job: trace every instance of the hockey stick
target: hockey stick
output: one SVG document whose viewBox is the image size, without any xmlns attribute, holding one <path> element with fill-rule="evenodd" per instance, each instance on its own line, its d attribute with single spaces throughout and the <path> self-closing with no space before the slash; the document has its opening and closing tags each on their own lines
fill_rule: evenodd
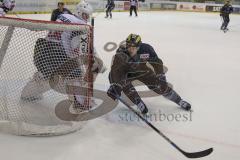
<svg viewBox="0 0 240 160">
<path fill-rule="evenodd" d="M 120 97 L 117 97 L 117 99 L 121 102 L 133 112 L 141 119 L 150 127 L 160 135 L 166 140 L 175 148 L 188 158 L 199 158 L 207 156 L 213 152 L 213 148 L 210 148 L 206 150 L 198 152 L 191 153 L 187 152 L 184 151 L 180 148 L 172 141 L 167 137 L 159 130 L 145 118 L 137 112 L 128 104 Z"/>
</svg>

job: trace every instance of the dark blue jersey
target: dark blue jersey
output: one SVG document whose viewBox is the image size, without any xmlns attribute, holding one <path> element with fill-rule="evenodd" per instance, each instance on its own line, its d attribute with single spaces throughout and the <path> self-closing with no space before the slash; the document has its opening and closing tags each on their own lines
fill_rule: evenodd
<svg viewBox="0 0 240 160">
<path fill-rule="evenodd" d="M 114 0 L 108 0 L 107 3 L 106 8 L 109 7 L 115 7 Z"/>
<path fill-rule="evenodd" d="M 233 12 L 233 8 L 231 4 L 226 4 L 221 8 L 220 13 L 223 15 L 228 15 L 232 13 Z"/>
<path fill-rule="evenodd" d="M 155 74 L 163 74 L 163 63 L 161 59 L 159 58 L 151 45 L 145 43 L 141 43 L 138 50 L 136 55 L 132 56 L 131 57 L 126 47 L 126 45 L 121 45 L 118 49 L 116 55 L 114 56 L 110 74 L 112 84 L 113 83 L 119 83 L 129 78 L 133 78 L 137 76 L 144 75 L 144 73 L 149 72 L 155 72 Z"/>
<path fill-rule="evenodd" d="M 59 15 L 64 14 L 72 14 L 71 11 L 66 8 L 64 8 L 63 11 L 61 11 L 58 9 L 53 10 L 51 17 L 51 21 L 56 21 L 58 19 Z"/>
</svg>

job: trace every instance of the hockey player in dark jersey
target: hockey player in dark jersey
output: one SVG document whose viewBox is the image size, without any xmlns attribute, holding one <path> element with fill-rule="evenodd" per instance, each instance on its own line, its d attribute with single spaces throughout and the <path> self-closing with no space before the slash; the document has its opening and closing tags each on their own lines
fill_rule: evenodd
<svg viewBox="0 0 240 160">
<path fill-rule="evenodd" d="M 64 5 L 64 2 L 58 2 L 58 8 L 54 10 L 53 11 L 51 17 L 51 21 L 56 21 L 57 20 L 59 15 L 64 14 L 72 14 L 71 11 L 64 7 L 65 3 Z"/>
<path fill-rule="evenodd" d="M 106 9 L 107 7 L 106 12 L 106 17 L 104 18 L 108 18 L 110 16 L 111 19 L 112 17 L 112 11 L 115 7 L 115 5 L 114 0 L 108 0 L 107 2 Z"/>
<path fill-rule="evenodd" d="M 233 8 L 232 5 L 231 5 L 229 0 L 228 0 L 224 3 L 226 4 L 221 8 L 220 13 L 221 18 L 222 16 L 223 22 L 221 28 L 221 30 L 225 31 L 224 32 L 228 31 L 228 28 L 227 27 L 230 21 L 229 14 L 231 14 L 233 12 Z"/>
<path fill-rule="evenodd" d="M 5 16 L 5 14 L 6 14 L 10 11 L 12 11 L 15 6 L 15 0 L 0 0 L 0 17 Z"/>
<path fill-rule="evenodd" d="M 108 96 L 115 100 L 120 96 L 122 91 L 126 94 L 126 95 L 138 108 L 142 114 L 146 114 L 148 111 L 148 109 L 132 84 L 132 81 L 138 80 L 144 83 L 147 87 L 155 92 L 160 95 L 162 95 L 166 98 L 182 107 L 185 110 L 190 110 L 191 106 L 188 102 L 184 101 L 167 83 L 163 68 L 163 63 L 161 59 L 157 55 L 151 45 L 141 42 L 141 36 L 134 34 L 130 34 L 126 40 L 126 44 L 121 45 L 118 49 L 114 57 L 109 76 L 109 78 L 111 85 L 107 92 Z"/>
</svg>

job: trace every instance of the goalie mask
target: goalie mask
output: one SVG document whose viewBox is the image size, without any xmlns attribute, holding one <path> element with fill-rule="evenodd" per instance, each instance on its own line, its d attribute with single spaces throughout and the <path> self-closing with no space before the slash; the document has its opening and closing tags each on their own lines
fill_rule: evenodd
<svg viewBox="0 0 240 160">
<path fill-rule="evenodd" d="M 84 1 L 83 1 L 79 3 L 76 8 L 76 16 L 78 16 L 78 17 L 83 19 L 87 21 L 90 17 L 93 12 L 93 10 L 91 6 L 91 5 Z"/>
</svg>

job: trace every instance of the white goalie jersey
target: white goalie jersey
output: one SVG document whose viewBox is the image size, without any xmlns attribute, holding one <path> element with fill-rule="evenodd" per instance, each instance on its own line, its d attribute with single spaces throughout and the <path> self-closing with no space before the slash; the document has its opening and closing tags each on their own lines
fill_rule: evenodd
<svg viewBox="0 0 240 160">
<path fill-rule="evenodd" d="M 86 116 L 85 115 L 91 115 L 92 111 L 97 105 L 94 101 L 94 76 L 98 74 L 103 67 L 101 59 L 97 59 L 93 53 L 93 27 L 86 25 L 87 19 L 92 15 L 86 9 L 88 5 L 83 1 L 75 8 L 79 8 L 75 12 L 75 16 L 63 14 L 59 17 L 58 22 L 44 21 L 16 18 L 9 18 L 1 17 L 0 33 L 1 54 L 0 63 L 1 67 L 0 86 L 0 124 L 5 124 L 0 126 L 0 131 L 22 135 L 50 136 L 71 133 L 81 128 L 83 123 L 92 117 Z M 1 3 L 4 0 L 0 0 L 0 9 L 5 12 L 7 8 L 2 8 Z M 87 119 L 77 118 L 83 113 Z M 81 15 L 86 18 L 86 22 L 82 19 Z M 79 56 L 79 54 L 84 54 L 84 56 Z"/>
<path fill-rule="evenodd" d="M 86 49 L 84 46 L 87 46 L 86 41 L 84 41 L 84 40 L 79 43 L 79 35 L 83 36 L 85 34 L 80 31 L 79 32 L 75 31 L 76 32 L 66 31 L 63 32 L 59 31 L 49 32 L 47 39 L 48 41 L 57 42 L 62 44 L 64 48 L 66 53 L 69 57 L 73 58 L 80 54 L 83 54 L 88 51 Z M 67 14 L 61 14 L 56 21 L 59 22 L 69 23 L 76 24 L 81 24 L 86 25 L 87 23 L 86 21 L 80 18 L 73 15 Z"/>
<path fill-rule="evenodd" d="M 57 30 L 49 32 L 46 38 L 39 38 L 36 43 L 34 50 L 34 63 L 36 67 L 38 72 L 34 74 L 32 79 L 24 88 L 22 92 L 21 99 L 29 101 L 37 99 L 41 99 L 43 93 L 53 88 L 49 86 L 49 81 L 56 75 L 61 77 L 61 81 L 58 85 L 62 88 L 61 92 L 66 93 L 65 89 L 66 84 L 74 86 L 84 87 L 87 83 L 87 78 L 89 74 L 89 70 L 93 75 L 93 79 L 90 81 L 94 81 L 98 73 L 103 73 L 106 69 L 103 64 L 102 60 L 96 56 L 96 52 L 93 52 L 93 63 L 91 68 L 88 68 L 89 60 L 87 55 L 91 52 L 89 46 L 91 42 L 89 41 L 90 37 L 88 32 L 84 30 L 66 31 L 60 31 Z M 67 14 L 63 14 L 58 17 L 57 22 L 61 22 L 75 24 L 81 24 L 85 25 L 88 23 L 86 21 L 80 18 L 73 15 Z M 68 98 L 79 103 L 84 104 L 85 98 L 81 98 L 84 96 L 72 94 Z"/>
</svg>

